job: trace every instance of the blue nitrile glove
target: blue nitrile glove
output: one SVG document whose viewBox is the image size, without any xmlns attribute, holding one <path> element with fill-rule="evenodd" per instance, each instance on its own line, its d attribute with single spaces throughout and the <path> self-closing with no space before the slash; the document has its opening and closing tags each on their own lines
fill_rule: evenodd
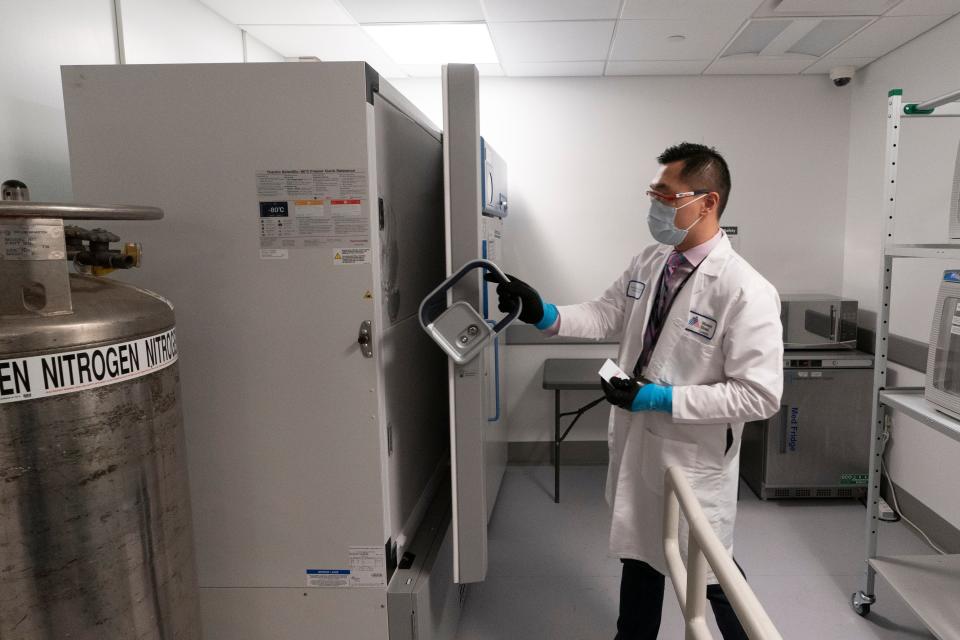
<svg viewBox="0 0 960 640">
<path fill-rule="evenodd" d="M 661 385 L 650 383 L 641 387 L 634 398 L 631 407 L 631 411 L 659 411 L 672 414 L 673 392 L 672 386 Z"/>
<path fill-rule="evenodd" d="M 500 283 L 493 274 L 487 273 L 485 277 L 485 281 L 497 283 L 498 307 L 501 312 L 508 313 L 514 309 L 518 298 L 522 303 L 522 309 L 518 319 L 523 322 L 531 324 L 542 330 L 551 327 L 557 319 L 559 314 L 555 305 L 544 302 L 535 289 L 515 276 L 506 273 L 509 283 Z"/>
<path fill-rule="evenodd" d="M 616 406 L 629 411 L 660 411 L 672 414 L 672 387 L 654 384 L 644 384 L 635 378 L 612 378 L 609 384 L 601 378 L 601 383 L 608 401 Z"/>
</svg>

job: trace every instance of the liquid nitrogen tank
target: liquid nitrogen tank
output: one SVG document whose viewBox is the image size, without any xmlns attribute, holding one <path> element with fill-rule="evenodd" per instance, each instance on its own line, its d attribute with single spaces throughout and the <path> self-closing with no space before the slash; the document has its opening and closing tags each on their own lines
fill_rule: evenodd
<svg viewBox="0 0 960 640">
<path fill-rule="evenodd" d="M 108 207 L 9 201 L 24 194 L 24 184 L 4 182 L 0 210 L 0 637 L 4 640 L 197 640 L 200 636 L 190 510 L 180 401 L 174 316 L 171 304 L 156 294 L 101 277 L 113 269 L 139 266 L 139 248 L 133 244 L 116 251 L 109 246 L 118 239 L 106 230 L 64 226 L 64 219 L 158 219 L 162 211 L 144 207 Z M 70 262 L 82 273 L 67 275 Z"/>
</svg>

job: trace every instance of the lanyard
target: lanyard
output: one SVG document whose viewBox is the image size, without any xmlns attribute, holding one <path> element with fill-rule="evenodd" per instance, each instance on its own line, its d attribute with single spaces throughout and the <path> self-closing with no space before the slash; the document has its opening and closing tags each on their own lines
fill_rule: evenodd
<svg viewBox="0 0 960 640">
<path fill-rule="evenodd" d="M 699 268 L 702 262 L 693 268 L 689 274 L 687 274 L 674 294 L 668 306 L 665 310 L 656 334 L 656 339 L 649 344 L 644 344 L 637 362 L 634 368 L 634 377 L 640 377 L 643 368 L 647 363 L 652 355 L 665 323 L 671 312 L 674 304 L 684 287 L 690 279 Z M 652 301 L 653 307 L 651 310 L 648 323 L 654 320 L 654 314 L 659 305 L 661 293 L 663 289 L 662 282 L 665 275 L 665 270 L 664 268 L 658 281 L 657 291 L 656 295 Z"/>
<path fill-rule="evenodd" d="M 689 274 L 687 274 L 677 289 L 664 312 L 658 332 L 658 336 L 671 312 L 674 304 L 686 284 L 699 268 L 702 262 L 693 268 Z M 654 306 L 650 313 L 653 314 L 659 305 L 662 289 L 662 282 L 665 275 L 665 268 L 661 273 L 660 279 L 658 282 L 657 293 L 653 302 Z M 651 345 L 651 348 L 656 345 Z"/>
</svg>

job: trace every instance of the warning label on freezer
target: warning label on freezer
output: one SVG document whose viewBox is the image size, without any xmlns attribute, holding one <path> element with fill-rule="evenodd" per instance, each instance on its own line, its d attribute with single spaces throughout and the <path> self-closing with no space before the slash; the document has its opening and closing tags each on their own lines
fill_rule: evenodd
<svg viewBox="0 0 960 640">
<path fill-rule="evenodd" d="M 128 342 L 105 345 L 90 349 L 13 359 L 0 360 L 0 404 L 40 398 L 91 389 L 141 377 L 162 369 L 177 361 L 178 355 L 175 330 L 171 329 L 162 333 Z"/>
<path fill-rule="evenodd" d="M 351 572 L 349 569 L 306 569 L 306 583 L 307 587 L 316 588 L 350 588 Z"/>
<path fill-rule="evenodd" d="M 333 250 L 333 255 L 334 263 L 338 265 L 365 264 L 370 264 L 370 248 L 340 248 Z"/>
<path fill-rule="evenodd" d="M 350 579 L 352 587 L 386 587 L 386 569 L 385 548 L 381 546 L 350 546 L 350 555 L 351 574 Z"/>
<path fill-rule="evenodd" d="M 367 201 L 367 171 L 362 169 L 293 169 L 289 170 L 265 170 L 257 172 L 258 222 L 260 229 L 260 247 L 263 258 L 263 250 L 279 250 L 325 248 L 370 248 L 370 220 L 364 212 Z"/>
<path fill-rule="evenodd" d="M 66 258 L 63 220 L 41 219 L 25 219 L 21 220 L 9 219 L 0 221 L 0 260 L 23 261 L 62 260 Z"/>
</svg>

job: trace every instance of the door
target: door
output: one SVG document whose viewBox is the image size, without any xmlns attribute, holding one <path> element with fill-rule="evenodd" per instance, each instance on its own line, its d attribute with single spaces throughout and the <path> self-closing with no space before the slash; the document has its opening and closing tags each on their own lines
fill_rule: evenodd
<svg viewBox="0 0 960 640">
<path fill-rule="evenodd" d="M 496 398 L 489 398 L 495 391 L 488 383 L 492 375 L 496 383 L 496 354 L 487 353 L 462 366 L 448 362 L 450 398 L 451 475 L 453 500 L 454 580 L 459 583 L 484 581 L 487 567 L 487 522 L 505 464 L 506 442 L 493 437 L 491 405 L 495 408 Z M 445 208 L 446 212 L 446 263 L 448 275 L 466 263 L 483 255 L 482 198 L 478 92 L 478 71 L 473 65 L 451 64 L 443 67 Z M 479 311 L 483 311 L 483 284 L 481 270 L 476 270 L 451 290 L 449 302 L 464 300 Z"/>
</svg>

